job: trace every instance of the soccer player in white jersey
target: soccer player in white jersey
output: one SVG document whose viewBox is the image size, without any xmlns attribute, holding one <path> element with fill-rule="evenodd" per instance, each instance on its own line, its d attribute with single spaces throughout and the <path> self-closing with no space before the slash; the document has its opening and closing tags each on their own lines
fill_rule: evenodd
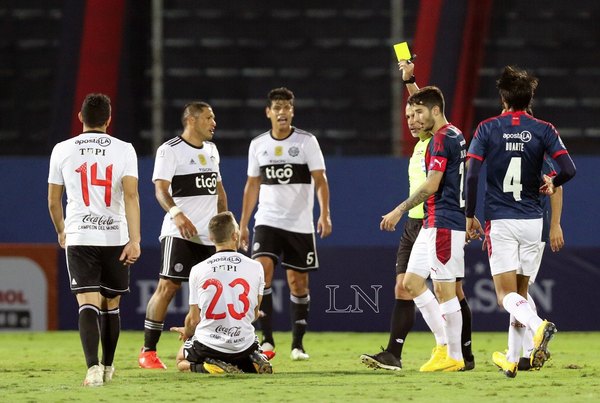
<svg viewBox="0 0 600 403">
<path fill-rule="evenodd" d="M 261 308 L 262 350 L 271 356 L 275 344 L 271 325 L 273 309 L 271 286 L 275 266 L 279 259 L 287 271 L 287 279 L 291 294 L 292 349 L 291 360 L 306 360 L 310 358 L 303 347 L 303 338 L 307 326 L 310 296 L 308 272 L 317 270 L 318 264 L 314 233 L 313 214 L 314 195 L 315 189 L 320 209 L 320 215 L 317 221 L 317 231 L 322 238 L 329 236 L 332 230 L 329 205 L 329 189 L 323 156 L 315 136 L 291 125 L 294 114 L 294 95 L 288 88 L 275 88 L 269 92 L 266 114 L 272 125 L 272 129 L 253 139 L 249 147 L 247 181 L 245 186 L 240 224 L 242 248 L 247 251 L 249 236 L 248 224 L 258 201 L 258 209 L 256 215 L 251 256 L 261 263 L 265 272 L 265 292 Z"/>
<path fill-rule="evenodd" d="M 194 102 L 185 106 L 181 119 L 184 129 L 182 134 L 162 144 L 157 150 L 153 175 L 156 197 L 162 208 L 166 211 L 160 235 L 162 258 L 158 284 L 156 289 L 147 306 L 144 327 L 144 345 L 138 357 L 139 367 L 149 369 L 166 369 L 165 365 L 157 355 L 156 349 L 163 328 L 168 306 L 184 281 L 188 281 L 190 271 L 193 266 L 214 254 L 214 246 L 208 235 L 208 223 L 211 217 L 227 209 L 227 199 L 220 175 L 219 164 L 220 158 L 215 144 L 211 142 L 216 126 L 215 116 L 211 107 L 206 102 Z"/>
<path fill-rule="evenodd" d="M 102 94 L 88 94 L 77 117 L 83 124 L 83 133 L 57 144 L 51 153 L 48 181 L 48 203 L 49 213 L 57 233 L 60 246 L 66 249 L 66 259 L 71 290 L 75 294 L 79 307 L 79 332 L 88 369 L 84 382 L 84 386 L 100 386 L 111 380 L 114 372 L 113 361 L 120 333 L 119 303 L 121 295 L 129 291 L 129 267 L 140 257 L 140 211 L 139 206 L 137 156 L 132 145 L 107 134 L 106 130 L 111 121 L 111 107 L 109 98 Z M 63 216 L 63 194 L 66 189 L 67 196 L 66 217 Z M 100 340 L 102 345 L 102 362 L 97 358 Z"/>
<path fill-rule="evenodd" d="M 272 373 L 271 363 L 260 352 L 254 327 L 252 323 L 258 316 L 258 311 L 264 288 L 264 275 L 262 267 L 259 263 L 238 252 L 240 233 L 238 225 L 232 213 L 227 211 L 212 217 L 208 226 L 210 237 L 216 247 L 216 253 L 208 259 L 194 266 L 190 274 L 189 311 L 185 319 L 185 326 L 171 329 L 180 333 L 180 339 L 186 340 L 177 355 L 177 366 L 180 371 L 186 371 L 206 373 Z"/>
</svg>

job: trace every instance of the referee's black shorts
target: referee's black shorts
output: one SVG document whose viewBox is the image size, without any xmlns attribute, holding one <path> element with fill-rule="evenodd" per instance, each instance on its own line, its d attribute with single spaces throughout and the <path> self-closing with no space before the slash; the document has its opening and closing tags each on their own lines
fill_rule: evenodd
<svg viewBox="0 0 600 403">
<path fill-rule="evenodd" d="M 402 274 L 406 273 L 409 259 L 413 246 L 421 228 L 423 220 L 409 217 L 405 224 L 397 252 L 396 269 L 396 275 Z"/>
</svg>

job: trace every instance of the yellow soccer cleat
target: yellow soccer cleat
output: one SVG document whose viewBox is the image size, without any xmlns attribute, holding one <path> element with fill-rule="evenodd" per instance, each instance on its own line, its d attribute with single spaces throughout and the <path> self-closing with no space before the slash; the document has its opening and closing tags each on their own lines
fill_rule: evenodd
<svg viewBox="0 0 600 403">
<path fill-rule="evenodd" d="M 438 371 L 438 364 L 443 361 L 447 359 L 447 345 L 437 345 L 432 351 L 431 358 L 424 364 L 420 367 L 419 372 L 431 372 Z"/>
<path fill-rule="evenodd" d="M 444 361 L 440 362 L 439 366 L 440 368 L 439 370 L 443 372 L 454 372 L 465 371 L 465 364 L 464 360 L 456 360 L 448 356 Z"/>
<path fill-rule="evenodd" d="M 508 361 L 505 354 L 501 352 L 495 351 L 492 357 L 494 363 L 507 377 L 512 378 L 516 377 L 517 372 L 518 368 L 518 363 L 513 363 Z"/>
<path fill-rule="evenodd" d="M 531 354 L 530 359 L 531 368 L 532 367 L 539 370 L 550 357 L 550 353 L 548 350 L 548 344 L 552 339 L 557 331 L 555 324 L 546 320 L 544 320 L 537 330 L 534 336 L 534 349 Z"/>
<path fill-rule="evenodd" d="M 225 362 L 221 360 L 210 358 L 206 358 L 203 364 L 203 368 L 206 373 L 213 374 L 235 374 L 244 373 L 238 367 L 232 364 Z"/>
</svg>

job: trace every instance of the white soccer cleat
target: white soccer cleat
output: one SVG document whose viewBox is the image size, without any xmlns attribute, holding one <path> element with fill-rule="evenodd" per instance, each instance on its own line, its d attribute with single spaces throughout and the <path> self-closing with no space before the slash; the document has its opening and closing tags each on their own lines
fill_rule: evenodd
<svg viewBox="0 0 600 403">
<path fill-rule="evenodd" d="M 101 364 L 101 366 L 103 369 L 103 382 L 106 383 L 112 381 L 113 375 L 115 371 L 115 370 L 114 366 L 105 366 Z"/>
<path fill-rule="evenodd" d="M 83 383 L 83 386 L 87 386 L 94 387 L 103 385 L 103 376 L 104 372 L 103 368 L 99 365 L 95 365 L 89 368 L 88 368 L 86 376 Z"/>
<path fill-rule="evenodd" d="M 304 361 L 309 359 L 310 358 L 308 354 L 303 351 L 303 350 L 298 348 L 294 348 L 291 352 L 290 358 L 294 361 Z"/>
</svg>

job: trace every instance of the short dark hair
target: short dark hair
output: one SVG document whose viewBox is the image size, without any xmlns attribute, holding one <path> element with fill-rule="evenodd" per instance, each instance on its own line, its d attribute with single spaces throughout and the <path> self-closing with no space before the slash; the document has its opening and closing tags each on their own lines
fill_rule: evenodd
<svg viewBox="0 0 600 403">
<path fill-rule="evenodd" d="M 235 219 L 233 213 L 229 211 L 224 211 L 212 217 L 209 222 L 208 228 L 210 237 L 214 243 L 219 244 L 225 243 L 231 239 L 231 235 L 235 232 Z"/>
<path fill-rule="evenodd" d="M 201 113 L 206 108 L 212 108 L 209 104 L 203 101 L 197 101 L 186 104 L 182 113 L 181 120 L 183 126 L 185 129 L 187 119 L 188 117 L 197 115 Z"/>
<path fill-rule="evenodd" d="M 505 66 L 505 67 L 499 78 L 496 82 L 496 86 L 503 102 L 510 108 L 514 110 L 525 110 L 530 107 L 533 96 L 538 84 L 538 79 L 526 71 L 514 66 Z"/>
<path fill-rule="evenodd" d="M 414 93 L 407 99 L 407 103 L 412 106 L 419 105 L 425 105 L 430 111 L 434 106 L 438 106 L 443 114 L 445 113 L 445 104 L 444 97 L 442 91 L 438 87 L 432 86 L 427 86 L 420 89 Z"/>
<path fill-rule="evenodd" d="M 273 101 L 281 100 L 290 101 L 293 106 L 294 96 L 292 91 L 285 87 L 280 87 L 271 90 L 268 94 L 268 98 L 267 107 L 271 107 Z"/>
<path fill-rule="evenodd" d="M 96 128 L 105 125 L 108 121 L 111 115 L 111 103 L 110 99 L 107 95 L 100 93 L 90 93 L 85 98 L 82 105 L 81 110 L 82 121 L 87 127 Z"/>
</svg>

